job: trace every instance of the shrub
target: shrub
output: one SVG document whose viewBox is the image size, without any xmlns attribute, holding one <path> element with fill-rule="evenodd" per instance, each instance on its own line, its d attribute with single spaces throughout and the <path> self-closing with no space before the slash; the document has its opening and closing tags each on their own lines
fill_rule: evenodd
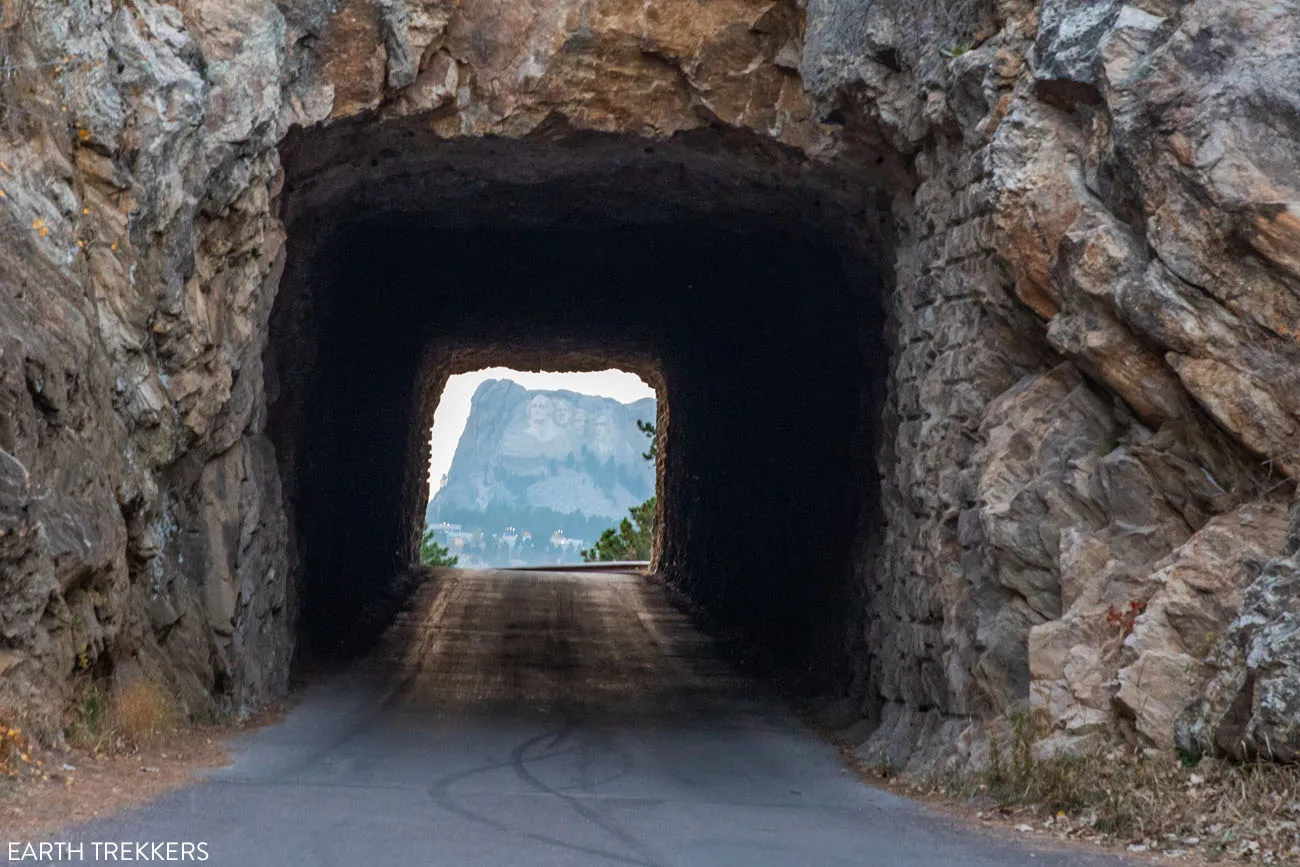
<svg viewBox="0 0 1300 867">
<path fill-rule="evenodd" d="M 178 714 L 175 702 L 169 694 L 148 677 L 140 676 L 114 686 L 111 690 L 106 690 L 102 680 L 86 680 L 79 685 L 67 712 L 64 733 L 69 743 L 98 752 L 115 752 L 145 745 L 176 723 Z"/>
<path fill-rule="evenodd" d="M 176 709 L 171 697 L 152 681 L 144 677 L 139 677 L 114 690 L 109 713 L 110 725 L 114 732 L 126 745 L 139 746 L 151 740 L 176 722 Z"/>
</svg>

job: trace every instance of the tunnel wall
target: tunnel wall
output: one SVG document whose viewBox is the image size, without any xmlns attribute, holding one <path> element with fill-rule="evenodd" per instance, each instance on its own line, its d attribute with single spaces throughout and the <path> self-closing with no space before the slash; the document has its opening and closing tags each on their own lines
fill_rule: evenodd
<svg viewBox="0 0 1300 867">
<path fill-rule="evenodd" d="M 820 0 L 809 5 L 802 74 L 810 92 L 848 138 L 896 149 L 912 167 L 908 194 L 895 199 L 897 255 L 888 312 L 891 370 L 880 462 L 884 524 L 862 568 L 866 626 L 861 712 L 875 724 L 860 754 L 902 769 L 929 770 L 986 759 L 990 737 L 1010 738 L 1007 715 L 1027 712 L 1039 752 L 1084 750 L 1120 742 L 1249 756 L 1265 735 L 1295 742 L 1267 719 L 1293 691 L 1297 669 L 1281 648 L 1252 635 L 1241 599 L 1278 597 L 1294 574 L 1298 515 L 1293 471 L 1283 468 L 1295 417 L 1296 344 L 1283 322 L 1295 320 L 1295 273 L 1259 240 L 1269 222 L 1257 208 L 1300 179 L 1295 155 L 1278 160 L 1268 129 L 1299 117 L 1294 100 L 1276 101 L 1276 82 L 1295 68 L 1294 49 L 1272 50 L 1281 20 L 1265 3 L 1102 5 L 985 3 L 857 4 Z M 1209 47 L 1260 66 L 1225 90 L 1221 67 L 1201 62 Z M 1243 641 L 1267 663 L 1269 687 L 1250 687 Z M 1247 732 L 1250 745 L 1224 746 L 1234 732 Z"/>
<path fill-rule="evenodd" d="M 538 148 L 562 160 L 605 160 L 607 193 L 652 162 L 637 208 L 652 215 L 688 205 L 703 214 L 816 216 L 819 200 L 887 253 L 880 286 L 889 374 L 873 449 L 878 478 L 861 485 L 852 563 L 848 704 L 876 725 L 864 751 L 899 765 L 978 757 L 1008 712 L 1026 708 L 1047 719 L 1049 744 L 1068 749 L 1124 735 L 1142 744 L 1290 756 L 1300 750 L 1287 708 L 1299 677 L 1294 653 L 1251 624 L 1287 624 L 1286 588 L 1295 582 L 1295 442 L 1300 435 L 1297 260 L 1297 20 L 1292 5 L 1255 0 L 1119 3 L 814 0 L 807 5 L 759 0 L 515 4 L 321 2 L 111 6 L 38 0 L 3 26 L 0 137 L 4 267 L 0 273 L 0 706 L 55 730 L 83 655 L 119 682 L 142 675 L 166 684 L 191 712 L 235 713 L 284 693 L 306 587 L 291 577 L 307 553 L 292 531 L 305 504 L 282 497 L 281 478 L 315 447 L 284 432 L 310 398 L 313 364 L 328 365 L 311 300 L 281 278 L 286 242 L 318 245 L 354 214 L 387 201 L 398 212 L 456 190 L 455 207 L 473 211 L 475 177 L 500 170 L 528 189 L 541 169 L 511 156 L 510 143 L 544 145 L 585 131 L 624 140 L 619 153 Z M 844 191 L 873 191 L 890 201 L 890 220 L 844 207 Z M 1179 604 L 1194 585 L 1214 601 L 1196 609 L 1197 635 L 1179 626 Z M 1146 607 L 1122 642 L 1107 626 L 1110 607 Z M 519 217 L 555 223 L 555 207 L 520 210 Z M 462 162 L 422 158 L 448 148 L 471 154 Z M 679 145 L 691 158 L 657 159 Z"/>
<path fill-rule="evenodd" d="M 720 623 L 759 637 L 774 659 L 803 659 L 820 636 L 845 632 L 843 592 L 852 570 L 853 544 L 885 367 L 878 351 L 881 322 L 877 276 L 870 263 L 808 236 L 806 227 L 757 215 L 742 229 L 720 221 L 601 225 L 599 221 L 558 229 L 507 227 L 441 228 L 436 207 L 421 218 L 372 219 L 331 229 L 327 263 L 299 260 L 292 243 L 284 296 L 315 313 L 273 338 L 269 353 L 309 398 L 272 403 L 272 439 L 283 446 L 281 467 L 302 561 L 292 565 L 303 600 L 303 651 L 327 650 L 365 638 L 357 613 L 382 603 L 411 559 L 423 516 L 428 427 L 438 386 L 469 363 L 592 369 L 625 363 L 661 382 L 666 405 L 660 568 Z M 320 349 L 311 365 L 295 370 L 294 349 L 307 333 Z M 519 207 L 520 190 L 504 185 L 479 194 Z M 827 676 L 843 656 L 821 646 Z M 572 201 L 584 186 L 570 177 L 565 187 Z M 432 278 L 429 258 L 448 263 Z"/>
</svg>

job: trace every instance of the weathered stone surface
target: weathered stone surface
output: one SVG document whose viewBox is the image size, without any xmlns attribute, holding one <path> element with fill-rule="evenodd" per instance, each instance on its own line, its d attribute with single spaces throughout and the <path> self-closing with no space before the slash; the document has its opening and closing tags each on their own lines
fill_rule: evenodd
<svg viewBox="0 0 1300 867">
<path fill-rule="evenodd" d="M 1062 536 L 1062 596 L 1068 607 L 1061 618 L 1035 627 L 1029 635 L 1030 705 L 1046 714 L 1053 732 L 1044 749 L 1067 748 L 1114 729 L 1117 713 L 1134 720 L 1138 731 L 1151 742 L 1167 746 L 1172 742 L 1172 720 L 1205 678 L 1194 675 L 1201 653 L 1230 620 L 1250 571 L 1241 561 L 1264 560 L 1280 551 L 1284 520 L 1276 503 L 1252 503 L 1214 519 L 1190 538 L 1185 516 L 1160 493 L 1159 483 L 1139 457 L 1142 447 L 1124 447 L 1107 456 L 1092 484 L 1107 519 L 1104 528 L 1091 532 L 1073 528 Z"/>
<path fill-rule="evenodd" d="M 1256 572 L 1281 549 L 1286 529 L 1286 509 L 1278 503 L 1254 503 L 1212 520 L 1172 554 L 1143 583 L 1154 588 L 1124 641 L 1115 700 L 1118 712 L 1133 719 L 1136 729 L 1156 745 L 1166 747 L 1173 745 L 1175 717 L 1200 694 L 1204 678 L 1200 665 L 1241 605 L 1241 592 Z"/>
<path fill-rule="evenodd" d="M 1293 325 L 1300 301 L 1293 273 L 1248 239 L 1281 231 L 1300 187 L 1300 156 L 1280 143 L 1300 121 L 1300 102 L 1282 83 L 1297 74 L 1297 23 L 1294 3 L 1244 2 L 1227 8 L 1197 2 L 1182 9 L 1176 26 L 1168 34 L 1140 14 L 1122 14 L 1103 53 L 1114 65 L 1104 91 L 1114 115 L 1110 129 L 1116 146 L 1131 154 L 1127 171 L 1143 212 L 1148 243 L 1160 263 L 1149 268 L 1146 280 L 1129 288 L 1122 296 L 1121 314 L 1141 335 L 1170 353 L 1170 362 L 1193 397 L 1254 452 L 1282 461 L 1296 439 L 1297 347 Z M 1252 245 L 1254 254 L 1233 252 L 1238 238 Z"/>
<path fill-rule="evenodd" d="M 1099 48 L 1103 38 L 1110 33 L 1123 6 L 1119 0 L 1095 0 L 1079 3 L 1064 0 L 1046 0 L 1039 9 L 1039 24 L 1033 52 L 1035 93 L 1040 97 L 1068 107 L 1077 102 L 1093 104 L 1101 101 L 1098 85 L 1101 76 Z"/>
<path fill-rule="evenodd" d="M 986 690 L 1005 706 L 1027 691 L 1030 673 L 1024 650 L 1030 627 L 1061 617 L 1061 531 L 1094 529 L 1103 519 L 1089 495 L 1088 482 L 1116 427 L 1109 408 L 1087 385 L 1078 371 L 1067 363 L 1046 374 L 1027 378 L 991 403 L 983 419 L 984 448 L 974 459 L 982 467 L 977 500 L 983 540 L 989 553 L 994 581 L 1007 592 L 985 615 L 976 634 L 976 645 L 985 651 L 976 671 Z"/>
<path fill-rule="evenodd" d="M 998 179 L 1000 201 L 996 219 L 1000 231 L 999 250 L 1013 272 L 1017 296 L 1040 316 L 1049 319 L 1060 311 L 1063 301 L 1052 287 L 1051 272 L 1063 240 L 1084 206 L 1082 154 L 1086 146 L 1084 133 L 1066 118 L 1060 110 L 1038 101 L 1015 102 L 1000 125 L 990 151 L 991 167 Z"/>
<path fill-rule="evenodd" d="M 1192 754 L 1213 753 L 1243 759 L 1300 760 L 1300 552 L 1300 505 L 1292 508 L 1290 556 L 1271 560 L 1245 590 L 1238 614 L 1221 638 L 1205 656 L 1200 666 L 1211 678 L 1203 692 L 1178 717 L 1175 728 L 1177 746 Z"/>
<path fill-rule="evenodd" d="M 1139 236 L 1105 210 L 1092 206 L 1085 207 L 1060 241 L 1053 276 L 1053 295 L 1061 300 L 1062 312 L 1052 317 L 1046 334 L 1050 344 L 1064 355 L 1073 359 L 1083 370 L 1118 394 L 1145 423 L 1155 425 L 1187 415 L 1187 398 L 1177 378 L 1161 356 L 1143 344 L 1119 319 L 1115 301 L 1125 286 L 1141 280 L 1146 264 L 1146 254 Z"/>
<path fill-rule="evenodd" d="M 0 246 L 0 269 L 19 291 L 0 292 L 0 599 L 0 642 L 6 651 L 6 669 L 0 684 L 0 702 L 34 707 L 41 716 L 52 712 L 43 701 L 70 671 L 79 652 L 93 663 L 112 656 L 115 636 L 130 616 L 127 604 L 127 532 L 121 500 L 123 488 L 129 484 L 119 463 L 102 460 L 105 454 L 120 453 L 125 441 L 123 428 L 114 421 L 108 390 L 109 368 L 93 327 L 93 309 L 68 275 L 33 248 L 46 236 L 24 243 L 25 232 L 16 228 L 14 241 Z"/>
<path fill-rule="evenodd" d="M 1291 310 L 1297 296 L 1282 240 L 1292 205 L 1273 205 L 1260 223 L 1260 201 L 1293 202 L 1298 156 L 1278 147 L 1300 115 L 1278 84 L 1294 77 L 1294 4 L 1247 3 L 1137 6 L 1114 3 L 998 3 L 995 21 L 966 5 L 812 3 L 803 74 L 823 110 L 860 111 L 859 130 L 881 130 L 892 145 L 915 156 L 916 193 L 898 212 L 900 237 L 890 418 L 897 435 L 881 452 L 888 526 L 869 596 L 889 614 L 868 615 L 867 645 L 883 648 L 883 666 L 901 672 L 868 677 L 888 702 L 904 701 L 932 658 L 943 656 L 946 687 L 937 706 L 954 715 L 1007 704 L 1015 692 L 973 673 L 985 653 L 978 637 L 1008 617 L 998 551 L 987 538 L 973 490 L 956 480 L 982 477 L 1004 454 L 943 437 L 932 420 L 966 412 L 972 390 L 990 410 L 1022 373 L 1042 373 L 1055 364 L 1035 335 L 1118 398 L 1114 434 L 1086 485 L 1084 519 L 1049 520 L 1059 544 L 1046 575 L 1059 582 L 1063 619 L 1034 625 L 1028 641 L 1034 687 L 1019 695 L 1050 711 L 1062 747 L 1088 732 L 1109 736 L 1119 641 L 1082 615 L 1127 603 L 1132 590 L 1190 534 L 1278 481 L 1257 482 L 1270 472 L 1291 472 L 1296 362 Z M 939 389 L 925 389 L 927 368 L 941 366 L 947 347 L 978 335 L 981 345 Z M 909 631 L 915 621 L 939 632 L 941 646 L 901 655 L 883 636 Z M 929 583 L 943 609 L 895 605 L 901 587 Z M 963 331 L 933 329 L 976 298 L 983 317 L 962 313 Z M 1005 302 L 1009 290 L 1047 323 L 1041 332 Z M 1229 524 L 1240 545 L 1256 551 L 1259 541 L 1245 527 Z M 967 232 L 991 214 L 995 234 Z M 944 498 L 954 481 L 965 502 Z M 979 753 L 978 743 L 962 741 L 955 748 Z M 1236 167 L 1211 177 L 1224 159 Z"/>
</svg>

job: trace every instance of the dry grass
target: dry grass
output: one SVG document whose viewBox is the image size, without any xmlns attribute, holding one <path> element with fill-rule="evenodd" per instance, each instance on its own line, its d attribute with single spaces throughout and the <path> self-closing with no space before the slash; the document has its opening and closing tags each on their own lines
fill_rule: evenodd
<svg viewBox="0 0 1300 867">
<path fill-rule="evenodd" d="M 1185 762 L 1176 752 L 1128 747 L 1099 749 L 1086 754 L 1039 759 L 1034 752 L 1036 733 L 1027 716 L 1013 713 L 1009 735 L 991 741 L 987 767 L 931 779 L 899 773 L 883 759 L 875 763 L 848 744 L 841 744 L 841 755 L 863 778 L 903 795 L 926 800 L 957 815 L 977 819 L 994 828 L 1138 853 L 1162 863 L 1197 865 L 1224 863 L 1300 865 L 1300 766 L 1265 762 L 1242 764 L 1210 758 Z"/>
<path fill-rule="evenodd" d="M 995 810 L 1029 817 L 1036 829 L 1060 836 L 1126 845 L 1131 851 L 1202 857 L 1210 861 L 1241 861 L 1271 864 L 1300 864 L 1300 767 L 1269 763 L 1239 764 L 1208 758 L 1196 763 L 1183 762 L 1174 752 L 1128 748 L 1098 750 L 1084 755 L 1036 759 L 1031 735 L 1023 718 L 1013 717 L 1010 741 L 992 744 L 988 768 L 941 783 L 939 791 Z"/>
<path fill-rule="evenodd" d="M 1173 754 L 1122 750 L 1116 752 L 1036 761 L 1023 772 L 996 774 L 987 771 L 974 778 L 948 785 L 949 793 L 986 800 L 998 808 L 1023 807 L 1059 834 L 1127 843 L 1137 851 L 1196 853 L 1209 858 L 1275 863 L 1300 863 L 1300 768 L 1267 764 L 1241 765 L 1206 759 L 1194 768 L 1185 767 Z"/>
<path fill-rule="evenodd" d="M 33 761 L 44 759 L 45 773 L 24 773 L 12 778 L 0 778 L 0 826 L 10 839 L 39 839 L 64 827 L 98 818 L 149 800 L 193 780 L 197 770 L 223 765 L 227 758 L 220 742 L 236 730 L 230 727 L 205 727 L 189 728 L 181 726 L 166 737 L 136 751 L 111 754 L 73 747 L 66 750 L 44 749 L 39 759 L 33 752 Z"/>
<path fill-rule="evenodd" d="M 172 698 L 153 682 L 145 678 L 138 678 L 114 691 L 110 704 L 109 715 L 110 725 L 127 744 L 138 747 L 150 742 L 160 734 L 176 724 L 178 716 L 175 703 Z"/>
<path fill-rule="evenodd" d="M 149 678 L 139 677 L 107 690 L 100 681 L 87 681 L 80 685 L 70 706 L 64 731 L 71 744 L 98 753 L 113 753 L 138 749 L 149 744 L 176 726 L 180 718 L 174 698 Z"/>
<path fill-rule="evenodd" d="M 241 730 L 278 722 L 282 708 L 268 708 L 250 720 L 218 724 L 199 724 L 182 713 L 180 700 L 147 678 L 118 681 L 110 690 L 107 680 L 94 680 L 84 665 L 73 699 L 57 719 L 34 725 L 32 731 L 64 732 L 66 744 L 56 737 L 43 737 L 44 746 L 20 732 L 16 737 L 23 752 L 11 754 L 17 774 L 0 777 L 0 826 L 11 839 L 36 838 L 144 802 L 192 781 L 197 770 L 220 766 L 228 760 L 222 742 Z M 0 720 L 17 716 L 0 707 Z M 9 727 L 0 721 L 0 741 Z"/>
</svg>

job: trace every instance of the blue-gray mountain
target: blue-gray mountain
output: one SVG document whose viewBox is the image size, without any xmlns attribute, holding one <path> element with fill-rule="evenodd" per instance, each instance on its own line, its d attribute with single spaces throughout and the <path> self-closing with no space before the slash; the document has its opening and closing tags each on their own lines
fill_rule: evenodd
<svg viewBox="0 0 1300 867">
<path fill-rule="evenodd" d="M 535 547 L 544 548 L 554 531 L 562 529 L 567 537 L 594 541 L 602 528 L 615 525 L 631 507 L 648 499 L 654 492 L 654 467 L 642 456 L 650 443 L 636 425 L 637 419 L 655 420 L 655 400 L 648 398 L 631 404 L 572 392 L 530 390 L 508 380 L 487 380 L 475 392 L 465 430 L 457 446 L 446 485 L 430 500 L 427 519 L 462 525 L 466 531 L 481 530 L 490 535 L 503 533 L 508 526 L 532 535 Z"/>
</svg>

